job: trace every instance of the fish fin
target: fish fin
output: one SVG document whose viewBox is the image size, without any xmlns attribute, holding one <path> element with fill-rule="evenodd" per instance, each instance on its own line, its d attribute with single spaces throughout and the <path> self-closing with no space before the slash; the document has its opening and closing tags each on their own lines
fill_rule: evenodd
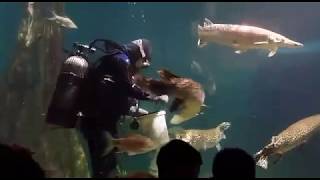
<svg viewBox="0 0 320 180">
<path fill-rule="evenodd" d="M 254 42 L 254 45 L 265 45 L 270 43 L 267 41 L 261 41 L 259 42 Z"/>
<path fill-rule="evenodd" d="M 221 139 L 226 139 L 226 136 L 223 132 Z"/>
<path fill-rule="evenodd" d="M 202 26 L 198 24 L 198 30 L 201 30 L 199 31 L 203 30 L 203 27 Z"/>
<path fill-rule="evenodd" d="M 169 81 L 172 79 L 176 78 L 180 78 L 180 77 L 170 72 L 169 70 L 165 69 L 161 69 L 158 71 L 158 75 L 159 74 L 161 79 Z"/>
<path fill-rule="evenodd" d="M 200 110 L 201 112 L 198 114 L 204 114 L 204 112 L 201 111 L 204 111 L 206 109 L 210 108 L 210 106 L 208 106 L 204 104 L 200 106 Z"/>
<path fill-rule="evenodd" d="M 208 43 L 203 41 L 200 39 L 199 38 L 197 43 L 198 47 L 202 48 L 208 45 Z"/>
<path fill-rule="evenodd" d="M 230 122 L 223 122 L 221 123 L 216 127 L 221 131 L 219 132 L 224 133 L 224 131 L 225 131 L 230 128 L 231 124 Z"/>
<path fill-rule="evenodd" d="M 181 110 L 182 109 L 182 105 L 184 101 L 181 99 L 175 98 L 172 103 L 169 109 L 169 110 L 171 113 L 177 111 Z"/>
<path fill-rule="evenodd" d="M 201 107 L 203 109 L 208 109 L 212 107 L 205 104 L 202 104 Z"/>
<path fill-rule="evenodd" d="M 103 157 L 109 154 L 115 147 L 114 140 L 110 133 L 109 132 L 105 132 L 105 136 L 107 145 L 106 148 L 103 153 L 102 156 Z"/>
<path fill-rule="evenodd" d="M 235 53 L 238 54 L 242 54 L 244 52 L 241 50 L 236 50 Z"/>
<path fill-rule="evenodd" d="M 271 144 L 275 144 L 278 139 L 277 136 L 272 136 L 271 140 Z"/>
<path fill-rule="evenodd" d="M 202 104 L 201 107 L 210 108 L 208 105 L 204 104 Z"/>
<path fill-rule="evenodd" d="M 222 148 L 220 143 L 217 143 L 216 147 L 218 151 L 221 151 Z"/>
<path fill-rule="evenodd" d="M 175 114 L 171 120 L 170 119 L 170 123 L 175 125 L 180 124 L 189 119 L 187 118 L 186 118 L 178 114 Z"/>
<path fill-rule="evenodd" d="M 204 115 L 204 112 L 200 112 L 196 114 L 196 116 L 203 115 Z"/>
<path fill-rule="evenodd" d="M 271 49 L 268 55 L 268 57 L 271 57 L 273 56 L 277 53 L 277 49 L 279 48 L 274 48 L 272 49 Z"/>
<path fill-rule="evenodd" d="M 207 26 L 215 24 L 210 20 L 207 18 L 205 18 L 204 21 L 204 26 Z"/>
<path fill-rule="evenodd" d="M 263 169 L 267 169 L 268 167 L 268 157 L 266 156 L 261 156 L 257 162 L 256 161 L 256 165 L 262 167 Z"/>
</svg>

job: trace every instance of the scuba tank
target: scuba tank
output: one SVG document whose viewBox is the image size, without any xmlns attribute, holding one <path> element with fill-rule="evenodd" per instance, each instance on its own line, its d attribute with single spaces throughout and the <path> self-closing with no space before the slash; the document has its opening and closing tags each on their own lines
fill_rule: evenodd
<svg viewBox="0 0 320 180">
<path fill-rule="evenodd" d="M 56 125 L 61 126 L 67 128 L 74 128 L 76 125 L 79 118 L 78 106 L 81 87 L 85 80 L 88 72 L 89 65 L 87 60 L 89 54 L 93 53 L 97 50 L 92 47 L 78 43 L 73 43 L 73 50 L 63 64 L 59 75 L 57 81 L 55 89 L 50 103 L 48 109 L 46 120 L 47 123 Z"/>
<path fill-rule="evenodd" d="M 89 71 L 89 64 L 88 59 L 89 55 L 93 54 L 97 50 L 101 51 L 105 55 L 113 55 L 119 53 L 119 51 L 125 51 L 125 48 L 113 41 L 104 39 L 96 39 L 87 45 L 77 43 L 73 43 L 73 51 L 69 52 L 69 56 L 64 62 L 57 80 L 56 86 L 50 102 L 46 116 L 46 122 L 50 124 L 61 126 L 65 128 L 74 128 L 76 125 L 82 114 L 79 110 L 81 105 L 81 100 L 82 86 L 86 84 L 87 78 Z M 98 42 L 103 42 L 103 46 L 102 48 L 97 45 Z M 83 94 L 86 96 L 90 97 L 90 94 Z"/>
</svg>

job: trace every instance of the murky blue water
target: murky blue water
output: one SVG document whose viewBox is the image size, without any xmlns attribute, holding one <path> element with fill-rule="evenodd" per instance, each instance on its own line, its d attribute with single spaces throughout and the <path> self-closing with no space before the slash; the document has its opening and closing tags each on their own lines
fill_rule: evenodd
<svg viewBox="0 0 320 180">
<path fill-rule="evenodd" d="M 214 127 L 223 121 L 229 121 L 233 124 L 226 133 L 227 139 L 222 141 L 222 147 L 240 147 L 253 154 L 267 144 L 272 136 L 277 134 L 295 121 L 320 112 L 320 79 L 318 74 L 320 67 L 320 26 L 319 22 L 320 14 L 320 3 L 190 3 L 65 3 L 65 12 L 80 28 L 76 30 L 63 30 L 65 47 L 70 47 L 73 41 L 88 42 L 97 38 L 107 38 L 123 43 L 142 37 L 150 39 L 153 44 L 153 58 L 152 67 L 145 72 L 149 75 L 156 76 L 156 70 L 164 67 L 182 76 L 190 77 L 204 85 L 207 94 L 205 102 L 209 107 L 204 114 L 183 124 L 183 128 L 210 128 Z M 214 23 L 245 24 L 263 27 L 303 43 L 306 46 L 301 49 L 282 49 L 272 58 L 267 58 L 267 52 L 257 50 L 249 51 L 241 55 L 237 54 L 230 48 L 212 43 L 201 49 L 196 46 L 197 40 L 196 26 L 202 24 L 205 17 L 211 19 Z M 318 162 L 320 158 L 319 137 L 315 137 L 305 145 L 290 152 L 276 165 L 271 165 L 268 170 L 257 169 L 257 177 L 320 177 Z M 0 65 L 1 75 L 5 76 L 10 64 L 10 58 L 13 54 L 18 30 L 23 14 L 23 8 L 22 3 L 0 3 L 0 21 L 2 22 L 0 30 Z M 142 156 L 123 158 L 129 169 L 147 169 L 147 158 Z M 201 176 L 210 176 L 212 160 L 217 150 L 211 149 L 202 153 L 204 164 L 201 171 Z M 199 64 L 192 66 L 192 61 Z"/>
</svg>

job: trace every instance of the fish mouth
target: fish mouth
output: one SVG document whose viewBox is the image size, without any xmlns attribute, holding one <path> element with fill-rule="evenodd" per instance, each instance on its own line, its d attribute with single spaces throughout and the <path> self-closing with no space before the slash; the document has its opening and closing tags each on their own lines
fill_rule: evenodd
<svg viewBox="0 0 320 180">
<path fill-rule="evenodd" d="M 289 42 L 285 44 L 285 47 L 296 48 L 304 47 L 305 46 L 301 43 L 297 42 Z"/>
<path fill-rule="evenodd" d="M 301 43 L 297 42 L 293 45 L 296 47 L 303 47 L 305 46 Z"/>
</svg>

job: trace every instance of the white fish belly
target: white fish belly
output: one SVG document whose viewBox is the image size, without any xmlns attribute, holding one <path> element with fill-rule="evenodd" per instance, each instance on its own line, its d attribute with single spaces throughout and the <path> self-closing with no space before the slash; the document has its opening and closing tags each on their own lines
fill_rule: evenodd
<svg viewBox="0 0 320 180">
<path fill-rule="evenodd" d="M 198 101 L 193 100 L 187 101 L 184 103 L 184 107 L 177 115 L 176 113 L 170 121 L 173 124 L 179 124 L 192 118 L 196 116 L 200 112 L 202 103 Z"/>
</svg>

